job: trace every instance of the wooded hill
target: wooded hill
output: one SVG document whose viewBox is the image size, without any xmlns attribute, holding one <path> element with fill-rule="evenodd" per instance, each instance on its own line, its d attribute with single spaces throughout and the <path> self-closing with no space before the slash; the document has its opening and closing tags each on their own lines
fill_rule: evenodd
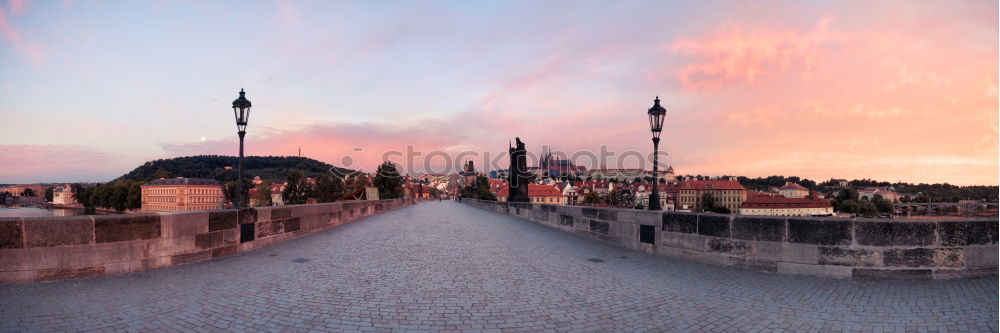
<svg viewBox="0 0 1000 333">
<path fill-rule="evenodd" d="M 230 181 L 235 181 L 238 177 L 238 157 L 232 156 L 206 155 L 200 155 L 150 161 L 136 168 L 115 180 L 128 180 L 147 181 L 162 178 L 182 177 L 215 179 L 223 184 Z M 354 170 L 338 168 L 326 163 L 306 157 L 278 156 L 247 156 L 244 160 L 244 172 L 246 177 L 251 178 L 255 176 L 277 183 L 285 182 L 288 172 L 292 170 L 301 171 L 307 177 L 313 177 L 333 171 L 343 175 L 348 174 Z M 225 167 L 232 167 L 228 171 Z"/>
</svg>

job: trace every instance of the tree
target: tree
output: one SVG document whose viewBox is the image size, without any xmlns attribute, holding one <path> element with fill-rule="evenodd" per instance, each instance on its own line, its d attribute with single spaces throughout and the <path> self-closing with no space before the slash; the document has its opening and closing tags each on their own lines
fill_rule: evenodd
<svg viewBox="0 0 1000 333">
<path fill-rule="evenodd" d="M 44 197 L 45 195 L 45 200 L 49 202 L 53 202 L 54 198 L 54 187 L 47 187 L 45 190 Z"/>
<path fill-rule="evenodd" d="M 885 199 L 879 194 L 875 194 L 872 198 L 871 203 L 873 203 L 879 213 L 891 213 L 894 207 L 892 202 Z"/>
<path fill-rule="evenodd" d="M 878 209 L 875 204 L 870 201 L 863 201 L 859 204 L 860 206 L 860 214 L 869 217 L 874 217 L 878 213 Z"/>
<path fill-rule="evenodd" d="M 153 175 L 150 180 L 154 180 L 163 178 L 167 179 L 176 177 L 174 174 L 162 168 L 159 168 Z"/>
<path fill-rule="evenodd" d="M 305 180 L 302 171 L 294 170 L 287 173 L 287 182 L 283 191 L 282 194 L 283 201 L 287 204 L 304 204 L 307 200 L 308 185 Z"/>
<path fill-rule="evenodd" d="M 390 162 L 386 161 L 379 165 L 376 171 L 376 174 L 372 182 L 374 186 L 378 188 L 380 199 L 390 199 L 401 198 L 403 193 L 402 186 L 402 179 L 396 167 Z"/>
<path fill-rule="evenodd" d="M 840 191 L 840 192 L 836 197 L 836 199 L 841 201 L 850 200 L 857 201 L 859 200 L 859 196 L 858 191 L 852 188 L 845 188 Z"/>
<path fill-rule="evenodd" d="M 136 181 L 131 184 L 128 188 L 128 192 L 126 204 L 126 209 L 137 209 L 141 208 L 141 186 L 145 183 L 141 181 Z"/>
<path fill-rule="evenodd" d="M 466 198 L 472 198 L 481 200 L 496 201 L 497 199 L 495 195 L 490 190 L 489 182 L 488 178 L 482 175 L 478 175 L 471 185 L 463 188 L 460 190 L 460 196 Z"/>
<path fill-rule="evenodd" d="M 365 188 L 369 182 L 369 178 L 366 174 L 359 172 L 354 172 L 349 174 L 345 180 L 346 193 L 354 193 Z"/>
<path fill-rule="evenodd" d="M 128 198 L 129 194 L 129 187 L 123 183 L 119 182 L 111 186 L 112 192 L 111 207 L 119 212 L 124 211 L 127 207 Z"/>
<path fill-rule="evenodd" d="M 713 194 L 709 192 L 704 192 L 701 197 L 701 210 L 704 212 L 712 212 L 724 214 L 729 214 L 732 212 L 726 207 L 721 205 L 717 205 L 716 199 L 715 199 Z"/>
<path fill-rule="evenodd" d="M 586 193 L 584 196 L 583 203 L 588 204 L 598 204 L 602 202 L 601 198 L 600 197 L 596 192 L 597 191 L 593 191 Z"/>
<path fill-rule="evenodd" d="M 635 199 L 635 195 L 632 191 L 628 186 L 620 186 L 614 190 L 608 195 L 607 202 L 611 207 L 628 208 L 632 208 L 636 206 Z"/>
<path fill-rule="evenodd" d="M 316 178 L 315 195 L 317 202 L 322 203 L 334 202 L 344 196 L 345 186 L 343 181 L 338 177 L 332 174 L 328 174 L 324 175 L 321 175 Z"/>
<path fill-rule="evenodd" d="M 32 197 L 36 196 L 36 193 L 30 188 L 25 188 L 20 194 L 20 196 L 28 197 Z"/>
<path fill-rule="evenodd" d="M 860 211 L 860 206 L 858 202 L 854 200 L 841 201 L 839 207 L 839 211 L 845 213 L 856 213 Z"/>
<path fill-rule="evenodd" d="M 254 187 L 256 191 L 254 198 L 253 198 L 257 206 L 272 206 L 271 191 L 271 181 L 263 181 L 262 183 L 258 184 Z"/>
</svg>

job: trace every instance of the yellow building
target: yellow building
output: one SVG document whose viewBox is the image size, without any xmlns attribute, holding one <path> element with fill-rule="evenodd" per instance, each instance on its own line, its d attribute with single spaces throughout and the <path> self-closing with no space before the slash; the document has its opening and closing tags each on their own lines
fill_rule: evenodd
<svg viewBox="0 0 1000 333">
<path fill-rule="evenodd" d="M 677 198 L 678 199 L 677 210 L 686 211 L 699 211 L 702 207 L 702 197 L 705 193 L 709 193 L 714 197 L 716 206 L 726 207 L 731 212 L 735 214 L 739 211 L 740 206 L 747 197 L 747 190 L 735 180 L 723 179 L 716 179 L 714 180 L 685 180 L 680 183 Z"/>
<path fill-rule="evenodd" d="M 72 187 L 68 184 L 53 188 L 53 198 L 52 203 L 56 205 L 67 206 L 76 204 L 73 194 Z"/>
<path fill-rule="evenodd" d="M 778 189 L 778 194 L 786 198 L 803 198 L 807 197 L 809 193 L 808 189 L 798 184 L 790 182 L 785 182 L 787 183 Z"/>
<path fill-rule="evenodd" d="M 783 216 L 831 216 L 834 212 L 831 203 L 827 200 L 818 198 L 818 194 L 814 193 L 814 195 L 803 198 L 788 198 L 780 196 L 768 195 L 752 195 L 742 204 L 739 211 L 740 215 Z"/>
<path fill-rule="evenodd" d="M 224 200 L 224 195 L 221 185 L 216 181 L 212 179 L 188 178 L 179 177 L 168 179 L 163 178 L 141 185 L 141 208 L 143 212 L 159 212 L 205 210 L 220 209 Z"/>
</svg>

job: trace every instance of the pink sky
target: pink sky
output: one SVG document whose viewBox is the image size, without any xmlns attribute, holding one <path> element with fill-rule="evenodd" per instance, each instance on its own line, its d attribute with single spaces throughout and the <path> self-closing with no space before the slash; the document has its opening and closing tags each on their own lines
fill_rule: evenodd
<svg viewBox="0 0 1000 333">
<path fill-rule="evenodd" d="M 452 156 L 465 151 L 502 155 L 509 139 L 519 135 L 536 154 L 543 144 L 564 152 L 597 151 L 603 146 L 616 153 L 651 151 L 645 111 L 658 94 L 668 110 L 661 148 L 669 154 L 665 162 L 681 174 L 766 176 L 793 175 L 814 179 L 870 178 L 888 181 L 996 185 L 998 181 L 998 26 L 996 2 L 791 4 L 776 2 L 717 4 L 613 5 L 489 5 L 370 8 L 362 4 L 310 6 L 291 0 L 240 12 L 258 19 L 259 32 L 212 26 L 215 4 L 169 4 L 130 10 L 140 18 L 104 27 L 98 10 L 83 3 L 52 7 L 29 1 L 11 1 L 0 7 L 0 74 L 0 110 L 4 120 L 0 130 L 10 135 L 0 153 L 9 162 L 0 168 L 0 182 L 109 180 L 150 159 L 200 154 L 236 154 L 232 116 L 224 108 L 242 86 L 254 104 L 246 149 L 250 155 L 294 155 L 300 145 L 307 156 L 339 166 L 374 168 L 385 151 L 445 152 Z M 156 45 L 118 30 L 131 25 L 157 40 Z M 236 47 L 243 56 L 229 57 L 219 47 Z M 175 19 L 186 14 L 191 26 L 180 27 Z M 341 19 L 322 20 L 326 9 Z M 633 159 L 621 166 L 638 167 Z"/>
</svg>

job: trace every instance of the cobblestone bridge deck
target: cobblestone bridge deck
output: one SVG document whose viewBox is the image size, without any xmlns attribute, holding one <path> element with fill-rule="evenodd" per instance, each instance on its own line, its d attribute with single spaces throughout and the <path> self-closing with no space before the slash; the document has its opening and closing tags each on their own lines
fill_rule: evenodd
<svg viewBox="0 0 1000 333">
<path fill-rule="evenodd" d="M 364 218 L 353 223 L 256 251 L 197 263 L 125 275 L 46 283 L 0 286 L 0 331 L 312 331 L 443 331 L 447 330 L 486 331 L 892 331 L 997 331 L 998 289 L 997 277 L 932 281 L 854 281 L 779 275 L 692 263 L 628 251 L 514 218 L 450 202 L 429 202 Z"/>
</svg>

